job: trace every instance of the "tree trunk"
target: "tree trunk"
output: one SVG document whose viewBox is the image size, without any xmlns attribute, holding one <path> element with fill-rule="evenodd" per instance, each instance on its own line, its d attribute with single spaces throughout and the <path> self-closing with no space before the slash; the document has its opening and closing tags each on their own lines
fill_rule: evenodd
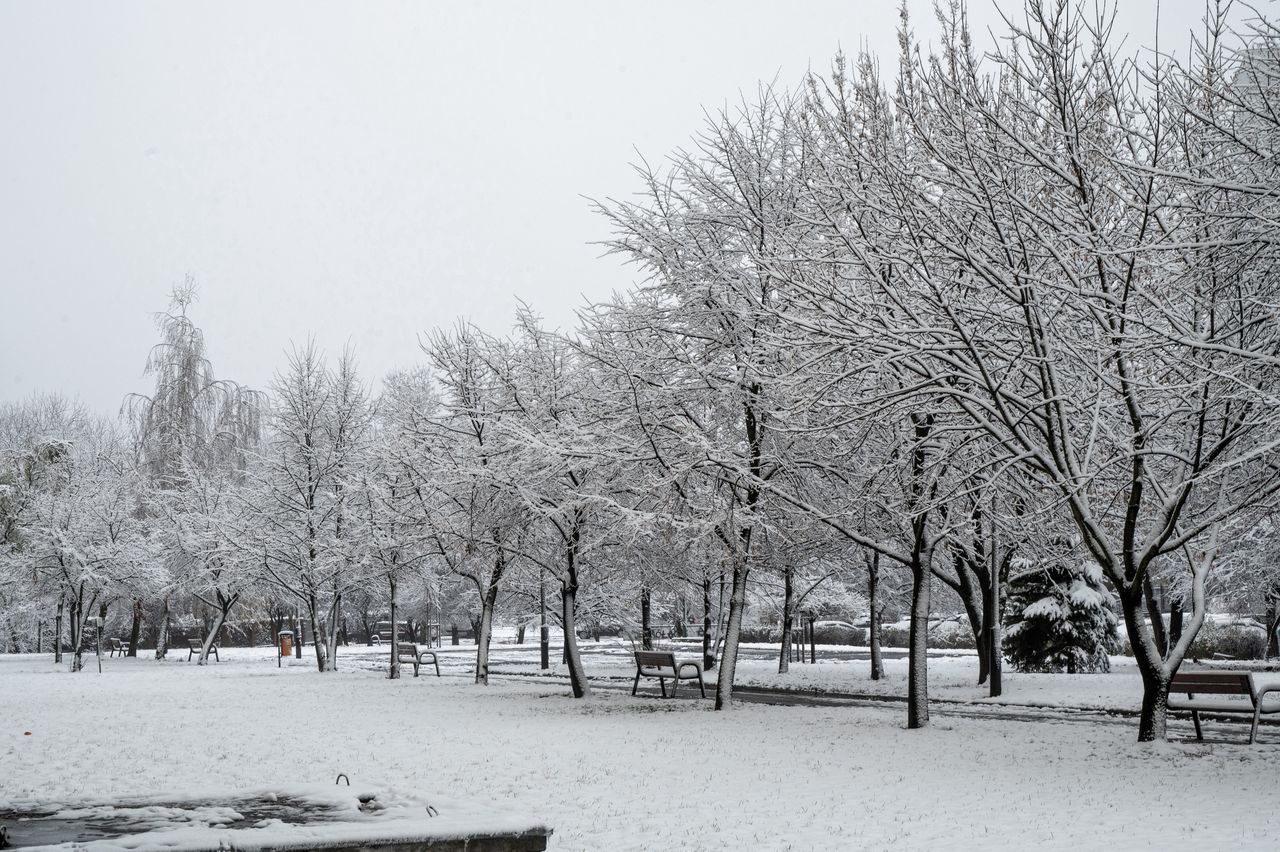
<svg viewBox="0 0 1280 852">
<path fill-rule="evenodd" d="M 327 637 L 323 634 L 324 626 L 319 607 L 319 601 L 313 592 L 307 599 L 307 616 L 311 626 L 312 638 L 318 672 L 324 673 L 330 671 L 330 663 L 328 657 L 328 646 L 326 641 Z"/>
<path fill-rule="evenodd" d="M 927 670 L 928 621 L 930 613 L 931 576 L 926 566 L 919 563 L 913 567 L 912 604 L 909 633 L 908 729 L 925 728 L 929 720 Z"/>
<path fill-rule="evenodd" d="M 540 653 L 540 670 L 550 670 L 549 657 L 549 630 L 545 597 L 545 576 L 540 572 L 540 618 L 539 631 Z"/>
<path fill-rule="evenodd" d="M 477 657 L 475 679 L 475 683 L 485 685 L 489 682 L 488 662 L 490 645 L 490 636 L 493 613 L 493 603 L 487 594 L 482 601 L 480 624 L 480 629 L 477 635 Z"/>
<path fill-rule="evenodd" d="M 238 600 L 238 595 L 227 597 L 220 591 L 216 591 L 219 606 L 212 627 L 208 632 L 203 642 L 198 664 L 202 666 L 207 664 L 211 648 L 217 639 L 218 633 L 227 619 L 231 610 Z"/>
<path fill-rule="evenodd" d="M 1001 578 L 999 570 L 993 570 L 988 573 L 983 589 L 984 623 L 984 631 L 986 635 L 985 650 L 989 658 L 988 664 L 989 682 L 989 697 L 997 697 L 1002 695 L 1002 667 L 1003 663 L 1001 601 Z"/>
<path fill-rule="evenodd" d="M 572 691 L 575 698 L 584 698 L 590 691 L 586 677 L 580 651 L 577 645 L 576 628 L 576 614 L 575 610 L 577 589 L 576 572 L 571 572 L 574 580 L 562 583 L 562 620 L 564 631 L 565 648 L 570 676 Z"/>
<path fill-rule="evenodd" d="M 779 657 L 778 672 L 782 674 L 788 673 L 790 658 L 792 651 L 791 647 L 793 610 L 793 568 L 790 564 L 786 564 L 783 569 L 784 589 L 784 596 L 781 620 L 781 644 Z"/>
<path fill-rule="evenodd" d="M 1183 623 L 1184 619 L 1183 606 L 1183 601 L 1180 596 L 1171 600 L 1170 605 L 1170 621 L 1168 635 L 1168 644 L 1175 647 L 1183 635 Z"/>
<path fill-rule="evenodd" d="M 83 605 L 79 596 L 73 595 L 70 603 L 69 612 L 70 641 L 72 649 L 72 660 L 70 666 L 70 672 L 80 672 L 83 667 L 82 653 L 83 637 Z"/>
<path fill-rule="evenodd" d="M 157 640 L 155 652 L 155 659 L 160 660 L 165 659 L 167 653 L 169 637 L 169 629 L 170 599 L 169 595 L 165 595 L 162 604 L 162 610 L 160 620 L 157 626 Z"/>
<path fill-rule="evenodd" d="M 1143 628 L 1147 624 L 1140 609 L 1141 593 L 1137 599 L 1121 594 L 1121 600 L 1125 615 L 1126 627 L 1143 682 L 1143 696 L 1140 715 L 1138 741 L 1146 742 L 1166 739 L 1168 688 L 1172 675 L 1166 668 L 1158 653 L 1155 636 Z"/>
<path fill-rule="evenodd" d="M 870 679 L 879 681 L 884 675 L 884 670 L 881 646 L 881 626 L 883 605 L 880 599 L 879 572 L 879 552 L 873 552 L 868 567 L 868 586 L 869 612 L 868 639 L 870 651 Z"/>
<path fill-rule="evenodd" d="M 1147 611 L 1151 624 L 1152 635 L 1161 656 L 1167 654 L 1169 644 L 1162 613 L 1149 573 L 1144 576 L 1142 584 Z"/>
<path fill-rule="evenodd" d="M 140 638 L 142 620 L 143 618 L 143 601 L 139 598 L 135 598 L 133 602 L 132 617 L 132 621 L 129 640 L 129 647 L 126 655 L 130 657 L 137 657 L 137 651 Z"/>
<path fill-rule="evenodd" d="M 719 589 L 717 605 L 717 616 L 715 624 L 715 633 L 710 654 L 714 665 L 716 660 L 721 656 L 721 648 L 725 640 L 727 613 L 725 603 L 726 574 L 722 569 L 719 574 Z"/>
<path fill-rule="evenodd" d="M 55 660 L 55 664 L 61 664 L 63 661 L 63 632 L 64 612 L 66 608 L 65 597 L 65 592 L 59 595 L 55 618 L 55 628 L 53 640 Z"/>
<path fill-rule="evenodd" d="M 575 509 L 572 524 L 564 547 L 565 574 L 562 580 L 562 622 L 565 638 L 565 658 L 569 668 L 572 691 L 575 698 L 582 698 L 589 694 L 590 690 L 577 641 L 576 630 L 576 596 L 579 589 L 578 567 L 577 557 L 580 549 L 583 518 L 582 511 Z M 599 641 L 599 627 L 598 622 L 595 626 L 595 641 Z"/>
<path fill-rule="evenodd" d="M 728 618 L 725 631 L 723 651 L 717 683 L 715 710 L 725 710 L 731 706 L 733 686 L 741 627 L 746 601 L 749 568 L 747 562 L 747 556 L 750 540 L 749 530 L 743 537 L 742 552 L 735 555 L 733 569 Z"/>
<path fill-rule="evenodd" d="M 959 595 L 971 628 L 979 661 L 978 686 L 986 683 L 990 673 L 990 656 L 987 644 L 988 636 L 984 620 L 986 591 L 983 577 L 961 563 L 961 559 L 957 557 L 957 578 L 959 582 Z"/>
<path fill-rule="evenodd" d="M 710 575 L 704 573 L 702 588 L 703 592 L 703 623 L 702 650 L 704 670 L 709 671 L 715 667 L 716 660 L 712 650 L 712 613 L 711 580 Z"/>
<path fill-rule="evenodd" d="M 1278 601 L 1275 597 L 1269 597 L 1265 616 L 1267 635 L 1267 641 L 1265 659 L 1272 659 L 1280 655 L 1280 609 L 1277 605 Z"/>
<path fill-rule="evenodd" d="M 388 679 L 397 679 L 401 678 L 401 666 L 399 658 L 399 632 L 396 627 L 398 615 L 398 584 L 394 571 L 388 574 L 390 597 L 389 608 L 392 627 L 392 634 L 390 643 L 390 661 Z"/>
<path fill-rule="evenodd" d="M 326 644 L 328 671 L 338 671 L 337 665 L 338 657 L 337 650 L 340 634 L 342 613 L 341 612 L 341 604 L 342 596 L 335 589 L 326 620 L 326 634 L 323 638 Z M 393 633 L 397 630 L 393 622 Z"/>
<path fill-rule="evenodd" d="M 1140 714 L 1138 738 L 1139 743 L 1166 739 L 1169 682 L 1179 667 L 1186 649 L 1203 622 L 1204 614 L 1203 573 L 1207 573 L 1206 567 L 1195 582 L 1199 584 L 1193 591 L 1193 610 L 1182 639 L 1177 646 L 1163 654 L 1158 650 L 1152 624 L 1144 613 L 1145 590 L 1141 584 L 1135 589 L 1121 590 L 1119 596 L 1128 636 L 1143 682 L 1144 691 Z"/>
<path fill-rule="evenodd" d="M 651 620 L 651 595 L 648 587 L 641 588 L 641 639 L 642 649 L 647 650 L 651 650 L 653 646 L 653 636 Z"/>
<path fill-rule="evenodd" d="M 477 656 L 475 679 L 476 684 L 489 685 L 489 653 L 493 618 L 499 590 L 499 583 L 505 571 L 505 554 L 500 548 L 495 557 L 494 567 L 487 588 L 480 590 L 482 607 L 479 627 L 476 631 Z"/>
</svg>

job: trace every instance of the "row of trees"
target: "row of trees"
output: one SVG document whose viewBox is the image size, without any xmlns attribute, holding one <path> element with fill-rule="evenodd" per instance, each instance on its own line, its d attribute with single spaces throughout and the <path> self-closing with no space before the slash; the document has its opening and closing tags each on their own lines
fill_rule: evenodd
<svg viewBox="0 0 1280 852">
<path fill-rule="evenodd" d="M 343 602 L 383 585 L 393 608 L 402 582 L 447 575 L 469 585 L 478 616 L 476 681 L 487 682 L 490 633 L 498 606 L 556 591 L 574 695 L 590 691 L 575 642 L 582 607 L 640 608 L 646 642 L 653 600 L 677 597 L 704 619 L 704 653 L 719 660 L 717 708 L 731 704 L 741 625 L 762 586 L 778 589 L 784 640 L 804 596 L 856 582 L 876 625 L 887 589 L 904 577 L 910 595 L 909 727 L 927 724 L 927 630 L 935 585 L 948 587 L 966 611 L 982 656 L 981 678 L 1000 693 L 1002 597 L 1010 573 L 1071 565 L 1061 581 L 1094 604 L 1114 592 L 1145 685 L 1139 739 L 1163 737 L 1168 684 L 1205 617 L 1209 593 L 1265 596 L 1273 618 L 1278 587 L 1268 548 L 1279 475 L 1276 395 L 1280 353 L 1274 252 L 1279 31 L 1262 19 L 1229 48 L 1226 5 L 1213 5 L 1186 59 L 1129 57 L 1115 49 L 1106 16 L 1089 17 L 1071 3 L 1033 0 L 990 56 L 975 51 L 959 3 L 943 8 L 941 48 L 922 53 L 903 14 L 896 78 L 886 81 L 874 56 L 842 57 L 791 91 L 768 86 L 738 109 L 713 116 L 702 133 L 660 168 L 641 165 L 642 197 L 597 205 L 615 231 L 609 247 L 634 262 L 644 278 L 634 289 L 583 311 L 574 334 L 552 334 L 524 307 L 511 334 L 496 337 L 464 325 L 425 338 L 426 368 L 390 376 L 375 401 L 346 353 L 330 368 L 312 344 L 296 350 L 265 396 L 213 378 L 180 292 L 153 360 L 157 392 L 130 405 L 128 436 L 25 443 L 26 482 L 9 488 L 10 561 L 46 580 L 80 617 L 106 582 L 145 584 L 158 563 L 224 617 L 254 589 L 297 602 L 315 628 L 319 670 L 332 670 Z M 1154 602 L 1156 585 L 1174 590 L 1181 630 L 1169 634 Z M 87 526 L 79 537 L 60 519 L 74 516 Z M 725 598 L 723 631 L 711 628 Z"/>
<path fill-rule="evenodd" d="M 763 546 L 799 547 L 830 534 L 908 572 L 912 582 L 909 726 L 928 721 L 925 645 L 933 579 L 943 579 L 964 601 L 997 690 L 1001 586 L 1015 558 L 1039 566 L 1063 544 L 1099 568 L 1118 600 L 1145 687 L 1139 738 L 1163 737 L 1168 684 L 1205 617 L 1209 577 L 1234 560 L 1271 574 L 1263 587 L 1274 620 L 1274 571 L 1231 545 L 1269 521 L 1280 479 L 1276 453 L 1277 277 L 1273 272 L 1277 32 L 1268 20 L 1255 21 L 1238 48 L 1227 46 L 1228 3 L 1208 7 L 1205 31 L 1182 62 L 1159 54 L 1142 63 L 1115 49 L 1106 18 L 1066 2 L 1032 2 L 989 57 L 974 50 L 960 3 L 943 8 L 941 49 L 925 56 L 913 42 L 904 10 L 897 78 L 886 84 L 873 56 L 838 57 L 829 76 L 811 75 L 797 91 L 764 88 L 738 111 L 714 116 L 692 145 L 659 169 L 642 166 L 643 200 L 599 205 L 616 229 L 611 248 L 633 260 L 647 276 L 641 287 L 587 313 L 576 346 L 605 389 L 599 409 L 628 436 L 607 454 L 642 465 L 655 511 L 666 521 L 716 540 L 733 581 L 719 700 L 731 696 L 736 638 L 753 567 L 779 557 Z M 1187 614 L 1179 637 L 1171 641 L 1153 604 L 1155 583 L 1172 588 Z"/>
</svg>

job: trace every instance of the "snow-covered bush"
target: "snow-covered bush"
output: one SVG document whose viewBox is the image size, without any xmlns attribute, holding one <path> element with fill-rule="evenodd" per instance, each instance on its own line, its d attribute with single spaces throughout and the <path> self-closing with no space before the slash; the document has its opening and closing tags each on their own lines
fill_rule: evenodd
<svg viewBox="0 0 1280 852">
<path fill-rule="evenodd" d="M 1192 659 L 1213 659 L 1215 655 L 1228 657 L 1232 659 L 1262 659 L 1266 649 L 1266 637 L 1265 630 L 1261 625 L 1242 623 L 1220 623 L 1214 620 L 1207 620 L 1197 634 L 1188 651 L 1188 656 Z"/>
<path fill-rule="evenodd" d="M 1006 658 L 1018 671 L 1063 672 L 1072 673 L 1109 671 L 1108 655 L 1118 648 L 1116 631 L 1118 620 L 1112 593 L 1104 586 L 1101 569 L 1091 564 L 1074 567 L 1055 563 L 1038 571 L 1025 566 L 1011 579 L 1008 602 L 1009 622 L 1005 632 L 1004 649 Z"/>
<path fill-rule="evenodd" d="M 867 646 L 867 630 L 843 624 L 827 622 L 816 624 L 814 628 L 815 637 L 818 644 L 861 646 Z"/>
</svg>

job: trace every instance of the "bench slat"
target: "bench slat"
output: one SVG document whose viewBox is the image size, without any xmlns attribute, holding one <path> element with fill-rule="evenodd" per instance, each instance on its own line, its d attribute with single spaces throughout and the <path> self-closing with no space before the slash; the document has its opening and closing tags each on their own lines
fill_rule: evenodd
<svg viewBox="0 0 1280 852">
<path fill-rule="evenodd" d="M 1253 695 L 1248 674 L 1233 672 L 1180 672 L 1175 675 L 1170 684 L 1170 692 L 1210 694 L 1230 694 Z"/>
<path fill-rule="evenodd" d="M 675 664 L 675 654 L 668 652 L 640 651 L 635 651 L 635 658 L 637 665 L 644 666 L 667 667 L 674 668 Z"/>
</svg>

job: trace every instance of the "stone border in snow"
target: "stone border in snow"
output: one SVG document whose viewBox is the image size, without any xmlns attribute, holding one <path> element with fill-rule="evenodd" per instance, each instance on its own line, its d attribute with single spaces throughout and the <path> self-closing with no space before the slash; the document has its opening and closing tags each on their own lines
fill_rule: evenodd
<svg viewBox="0 0 1280 852">
<path fill-rule="evenodd" d="M 543 850 L 553 830 L 540 821 L 500 811 L 493 805 L 372 786 L 351 787 L 310 784 L 288 784 L 252 792 L 205 791 L 140 798 L 0 802 L 0 826 L 7 827 L 12 848 L 48 852 L 132 852 L 149 849 L 183 852 L 282 850 L 399 848 L 403 844 L 440 844 L 442 848 L 484 849 L 488 840 L 496 849 Z M 60 831 L 67 841 L 37 845 L 24 844 L 24 837 L 36 841 L 49 839 L 50 831 Z M 99 836 L 104 828 L 115 836 L 76 841 L 77 832 L 86 829 Z"/>
</svg>

